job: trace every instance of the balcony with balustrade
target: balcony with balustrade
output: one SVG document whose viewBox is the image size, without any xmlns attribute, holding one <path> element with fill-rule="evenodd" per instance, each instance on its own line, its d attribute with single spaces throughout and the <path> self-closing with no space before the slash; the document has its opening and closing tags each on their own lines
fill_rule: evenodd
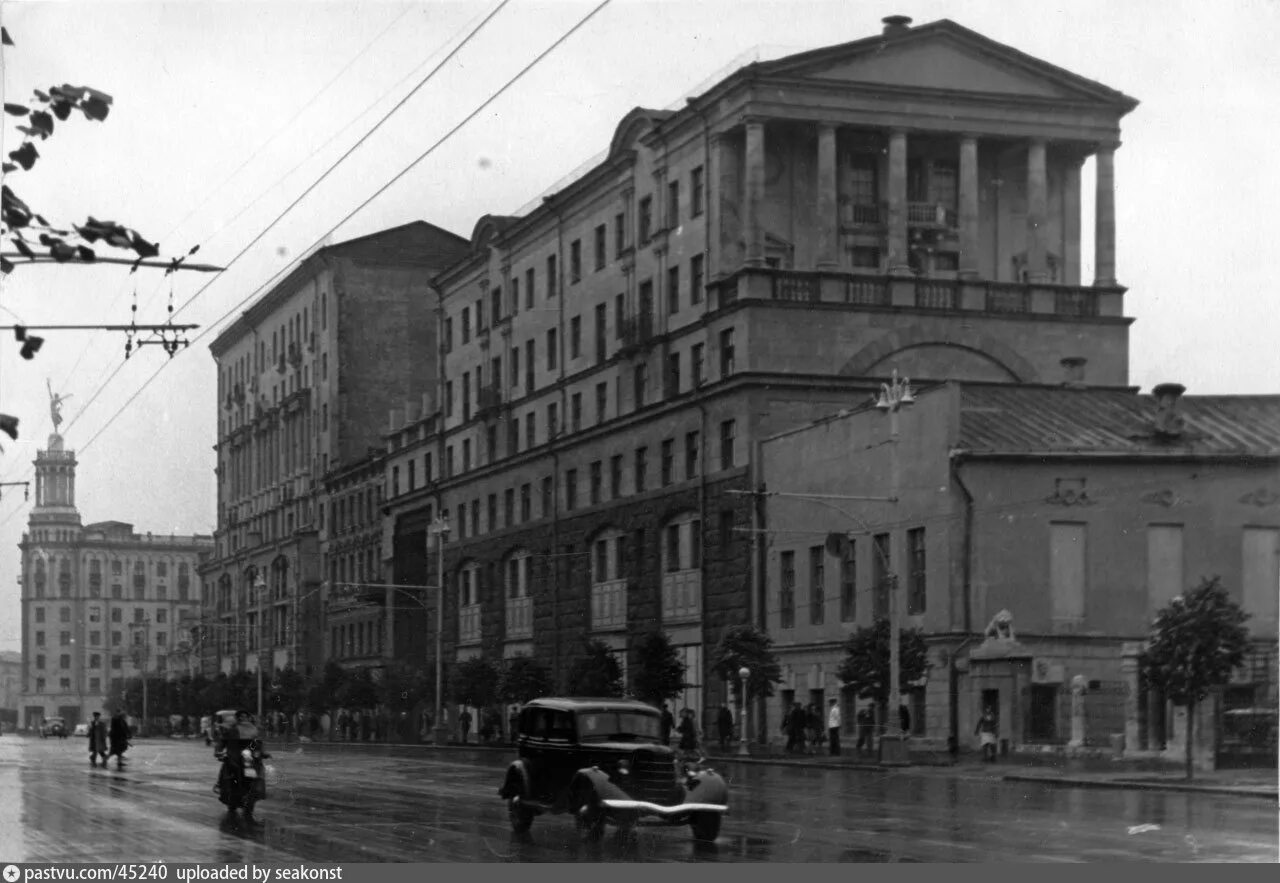
<svg viewBox="0 0 1280 883">
<path fill-rule="evenodd" d="M 668 572 L 663 575 L 662 588 L 662 618 L 664 623 L 699 621 L 702 616 L 702 596 L 701 571 L 697 569 L 689 569 Z"/>
<path fill-rule="evenodd" d="M 607 631 L 625 629 L 627 622 L 627 580 L 619 579 L 592 584 L 591 593 L 591 626 L 594 631 Z"/>
</svg>

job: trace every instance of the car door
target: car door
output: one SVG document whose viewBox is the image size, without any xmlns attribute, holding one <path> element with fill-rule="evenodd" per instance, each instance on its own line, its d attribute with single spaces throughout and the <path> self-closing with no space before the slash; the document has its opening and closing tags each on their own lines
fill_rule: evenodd
<svg viewBox="0 0 1280 883">
<path fill-rule="evenodd" d="M 538 800 L 547 800 L 551 779 L 547 772 L 548 759 L 547 738 L 547 731 L 549 720 L 547 709 L 534 708 L 525 710 L 522 714 L 520 723 L 521 735 L 521 747 L 520 756 L 524 759 L 529 776 L 529 785 L 533 797 Z"/>
</svg>

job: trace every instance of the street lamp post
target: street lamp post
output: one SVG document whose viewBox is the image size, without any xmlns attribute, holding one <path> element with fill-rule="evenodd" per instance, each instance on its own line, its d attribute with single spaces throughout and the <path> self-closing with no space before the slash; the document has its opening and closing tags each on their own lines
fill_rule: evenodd
<svg viewBox="0 0 1280 883">
<path fill-rule="evenodd" d="M 748 743 L 747 696 L 747 685 L 751 670 L 743 665 L 738 672 L 741 688 L 741 699 L 739 719 L 740 723 L 740 741 L 738 755 L 743 756 L 749 755 Z"/>
<path fill-rule="evenodd" d="M 257 721 L 261 727 L 263 720 L 263 677 L 262 673 L 263 661 L 263 608 L 262 604 L 267 585 L 259 569 L 256 573 L 253 586 L 256 591 L 258 603 L 257 620 L 256 665 L 257 673 Z"/>
<path fill-rule="evenodd" d="M 880 741 L 881 762 L 900 764 L 908 762 L 907 746 L 897 722 L 901 703 L 900 688 L 900 618 L 898 592 L 898 579 L 891 562 L 886 562 L 888 574 L 890 635 L 889 640 L 889 700 L 888 719 Z M 898 413 L 901 408 L 915 403 L 908 378 L 899 379 L 895 369 L 890 383 L 882 384 L 875 408 L 889 414 L 891 443 L 890 447 L 891 465 L 891 500 L 897 503 L 898 485 L 898 461 L 897 448 L 899 436 Z"/>
<path fill-rule="evenodd" d="M 437 744 L 445 744 L 449 731 L 442 721 L 443 698 L 442 655 L 442 635 L 443 631 L 445 582 L 444 573 L 444 544 L 450 530 L 447 513 L 441 513 L 428 528 L 428 534 L 436 538 L 437 556 L 437 591 L 435 647 L 435 710 L 433 730 L 433 741 Z"/>
</svg>

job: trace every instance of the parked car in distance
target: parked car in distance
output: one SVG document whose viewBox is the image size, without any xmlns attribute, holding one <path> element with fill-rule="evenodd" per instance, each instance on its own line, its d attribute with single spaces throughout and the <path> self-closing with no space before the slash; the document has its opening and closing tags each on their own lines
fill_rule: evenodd
<svg viewBox="0 0 1280 883">
<path fill-rule="evenodd" d="M 44 719 L 41 726 L 41 736 L 45 738 L 52 736 L 56 736 L 62 738 L 66 738 L 68 734 L 66 724 L 64 718 L 60 717 L 50 717 Z"/>
<path fill-rule="evenodd" d="M 607 823 L 626 830 L 642 823 L 689 825 L 695 840 L 709 842 L 717 838 L 729 796 L 723 778 L 698 759 L 684 758 L 660 740 L 660 710 L 639 701 L 607 698 L 539 698 L 528 703 L 519 711 L 517 731 L 518 758 L 509 765 L 498 794 L 507 801 L 513 831 L 527 831 L 538 814 L 572 813 L 580 831 L 589 839 L 599 839 Z"/>
</svg>

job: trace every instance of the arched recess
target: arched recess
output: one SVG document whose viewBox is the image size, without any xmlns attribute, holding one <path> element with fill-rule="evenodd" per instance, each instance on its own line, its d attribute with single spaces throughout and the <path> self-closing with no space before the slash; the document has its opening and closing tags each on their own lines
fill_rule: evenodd
<svg viewBox="0 0 1280 883">
<path fill-rule="evenodd" d="M 986 366 L 987 376 L 956 377 L 955 379 L 985 380 L 1001 379 L 1024 383 L 1038 382 L 1039 378 L 1036 368 L 1026 359 L 1004 343 L 976 332 L 963 330 L 940 337 L 933 332 L 918 328 L 892 330 L 854 354 L 839 370 L 839 375 L 856 377 L 887 373 L 876 368 L 892 361 L 892 357 L 909 350 L 935 349 L 934 362 L 945 361 L 937 357 L 937 350 L 955 351 L 955 358 L 962 359 L 972 366 L 975 374 L 982 374 L 981 366 Z M 931 376 L 929 371 L 912 370 L 906 373 L 913 375 Z M 989 373 L 993 368 L 1003 373 L 1004 377 L 993 377 Z"/>
<path fill-rule="evenodd" d="M 634 142 L 655 125 L 672 115 L 672 111 L 664 111 L 637 107 L 624 116 L 616 128 L 610 146 L 608 155 L 611 160 L 622 151 L 630 148 Z"/>
</svg>

